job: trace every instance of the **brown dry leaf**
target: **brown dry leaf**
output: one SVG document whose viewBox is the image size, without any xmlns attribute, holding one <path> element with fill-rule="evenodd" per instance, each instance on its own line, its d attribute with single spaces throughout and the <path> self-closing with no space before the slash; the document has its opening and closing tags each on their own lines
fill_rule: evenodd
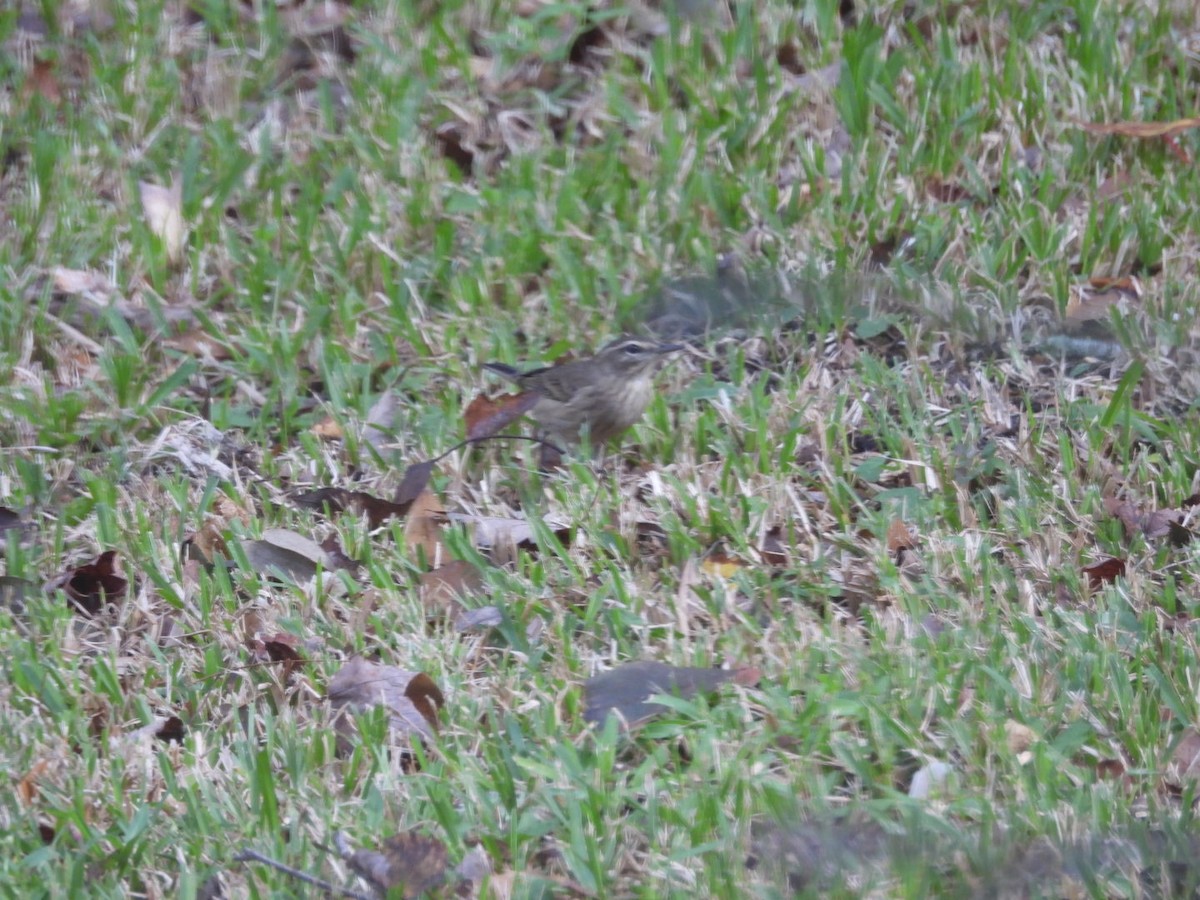
<svg viewBox="0 0 1200 900">
<path fill-rule="evenodd" d="M 917 550 L 917 543 L 908 525 L 898 518 L 894 518 L 889 523 L 886 534 L 886 546 L 889 554 L 897 558 L 902 550 Z"/>
<path fill-rule="evenodd" d="M 363 567 L 361 562 L 348 556 L 342 548 L 337 535 L 331 534 L 324 539 L 320 545 L 325 554 L 326 567 L 331 570 L 342 570 L 355 573 Z"/>
<path fill-rule="evenodd" d="M 435 132 L 435 138 L 442 153 L 449 161 L 457 167 L 464 178 L 470 179 L 473 173 L 476 150 L 468 136 L 468 128 L 462 122 L 450 121 L 439 126 Z"/>
<path fill-rule="evenodd" d="M 155 716 L 149 724 L 123 734 L 122 741 L 126 746 L 154 741 L 181 743 L 186 734 L 186 727 L 180 718 L 176 716 Z M 94 721 L 93 726 L 98 726 Z M 113 733 L 119 734 L 119 730 Z"/>
<path fill-rule="evenodd" d="M 777 524 L 765 534 L 759 550 L 763 562 L 770 566 L 778 568 L 785 567 L 788 562 L 787 548 L 783 540 L 783 528 Z"/>
<path fill-rule="evenodd" d="M 1182 733 L 1173 750 L 1165 774 L 1167 784 L 1176 788 L 1183 788 L 1186 782 L 1195 781 L 1200 775 L 1200 733 L 1194 728 L 1189 728 Z"/>
<path fill-rule="evenodd" d="M 186 538 L 181 547 L 181 557 L 185 560 L 195 560 L 205 566 L 212 566 L 219 559 L 229 560 L 231 556 L 220 527 L 215 521 L 209 521 L 203 527 Z"/>
<path fill-rule="evenodd" d="M 1103 500 L 1106 511 L 1111 515 L 1119 519 L 1123 526 L 1127 537 L 1134 537 L 1141 529 L 1142 513 L 1138 507 L 1130 501 L 1107 495 Z"/>
<path fill-rule="evenodd" d="M 1153 138 L 1172 137 L 1192 128 L 1200 127 L 1200 117 L 1194 117 L 1165 122 L 1127 121 L 1107 123 L 1091 123 L 1073 119 L 1073 124 L 1089 133 L 1105 135 L 1115 135 L 1138 138 Z"/>
<path fill-rule="evenodd" d="M 414 559 L 423 560 L 426 567 L 436 568 L 448 561 L 448 553 L 441 540 L 448 519 L 445 510 L 436 494 L 429 490 L 424 490 L 415 500 L 409 510 L 405 526 L 405 543 Z"/>
<path fill-rule="evenodd" d="M 1087 576 L 1090 590 L 1094 591 L 1099 589 L 1103 584 L 1112 582 L 1117 578 L 1125 575 L 1127 565 L 1123 559 L 1115 558 L 1108 558 L 1088 566 L 1082 567 L 1081 572 Z"/>
<path fill-rule="evenodd" d="M 776 61 L 782 69 L 791 74 L 798 77 L 805 74 L 806 68 L 801 60 L 797 42 L 789 41 L 780 45 L 776 50 Z"/>
<path fill-rule="evenodd" d="M 392 518 L 404 518 L 410 506 L 378 498 L 364 492 L 332 487 L 327 487 L 297 495 L 293 499 L 297 506 L 320 512 L 327 510 L 334 515 L 347 510 L 359 515 L 366 515 L 369 527 L 375 529 Z"/>
<path fill-rule="evenodd" d="M 456 616 L 463 612 L 462 598 L 479 593 L 484 588 L 484 578 L 477 566 L 465 560 L 453 560 L 420 576 L 420 598 L 428 616 Z"/>
<path fill-rule="evenodd" d="M 353 870 L 368 881 L 380 892 L 389 897 L 401 897 L 412 900 L 440 886 L 445 880 L 448 867 L 448 854 L 444 843 L 435 838 L 414 832 L 403 832 L 384 839 L 381 851 L 358 850 L 347 856 L 346 861 Z"/>
<path fill-rule="evenodd" d="M 154 734 L 155 738 L 166 743 L 182 743 L 186 733 L 186 727 L 179 716 L 168 716 L 163 721 L 155 723 L 156 729 Z"/>
<path fill-rule="evenodd" d="M 467 439 L 479 439 L 493 436 L 531 410 L 541 398 L 535 392 L 525 392 L 518 394 L 505 394 L 495 398 L 491 398 L 481 394 L 470 403 L 464 413 Z"/>
<path fill-rule="evenodd" d="M 162 242 L 171 265 L 177 265 L 182 259 L 186 234 L 182 206 L 182 174 L 177 172 L 173 177 L 171 185 L 167 187 L 147 182 L 138 182 L 143 211 L 148 227 Z"/>
<path fill-rule="evenodd" d="M 249 511 L 225 494 L 219 494 L 213 504 L 213 512 L 227 523 L 238 522 L 245 526 L 249 525 L 252 517 Z"/>
<path fill-rule="evenodd" d="M 63 95 L 56 73 L 54 61 L 45 59 L 36 59 L 22 88 L 22 96 L 27 99 L 35 96 L 40 97 L 54 105 L 62 103 Z"/>
<path fill-rule="evenodd" d="M 432 679 L 421 673 L 404 671 L 396 667 L 372 663 L 358 656 L 350 659 L 331 679 L 328 689 L 328 698 L 337 717 L 338 732 L 346 735 L 353 732 L 353 724 L 346 716 L 363 712 L 381 705 L 387 710 L 391 729 L 400 737 L 432 737 L 438 726 L 437 712 L 444 704 L 444 697 Z"/>
<path fill-rule="evenodd" d="M 393 502 L 408 508 L 426 489 L 431 476 L 436 460 L 428 460 L 409 465 L 395 494 Z"/>
<path fill-rule="evenodd" d="M 263 638 L 250 641 L 256 662 L 264 664 L 269 663 L 282 663 L 283 679 L 285 683 L 289 683 L 295 673 L 306 661 L 298 649 L 300 642 L 299 638 L 290 634 L 280 632 Z"/>
<path fill-rule="evenodd" d="M 24 807 L 33 806 L 39 795 L 39 783 L 51 765 L 49 760 L 42 759 L 37 761 L 25 775 L 17 782 L 16 791 L 18 798 Z"/>
<path fill-rule="evenodd" d="M 97 615 L 106 603 L 122 599 L 128 590 L 128 580 L 118 572 L 116 551 L 110 550 L 104 552 L 91 562 L 64 573 L 51 581 L 47 586 L 49 593 L 62 588 L 74 607 L 88 615 Z"/>
<path fill-rule="evenodd" d="M 664 711 L 663 706 L 650 700 L 656 694 L 674 695 L 686 699 L 702 691 L 709 692 L 730 681 L 747 686 L 757 683 L 762 678 L 757 669 L 746 667 L 735 670 L 681 667 L 643 660 L 621 665 L 591 678 L 584 685 L 585 710 L 584 717 L 588 723 L 603 723 L 610 713 L 618 713 L 626 728 L 634 728 Z"/>
<path fill-rule="evenodd" d="M 331 416 L 328 416 L 313 426 L 311 430 L 313 434 L 322 440 L 342 440 L 344 437 L 344 430 L 341 424 L 334 420 Z"/>
<path fill-rule="evenodd" d="M 1186 516 L 1182 509 L 1143 510 L 1129 500 L 1124 500 L 1111 496 L 1105 496 L 1103 502 L 1107 512 L 1122 522 L 1127 538 L 1132 538 L 1140 533 L 1149 540 L 1156 540 L 1168 536 L 1174 545 L 1181 546 L 1189 542 L 1192 534 L 1183 524 Z"/>
</svg>

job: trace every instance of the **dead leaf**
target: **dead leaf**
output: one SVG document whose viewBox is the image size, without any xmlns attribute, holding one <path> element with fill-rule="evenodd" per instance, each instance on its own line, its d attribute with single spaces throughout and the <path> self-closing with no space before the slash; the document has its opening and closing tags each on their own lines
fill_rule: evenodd
<svg viewBox="0 0 1200 900">
<path fill-rule="evenodd" d="M 422 574 L 420 578 L 420 596 L 428 617 L 457 616 L 465 611 L 460 599 L 479 593 L 484 588 L 484 578 L 477 566 L 467 560 L 451 560 L 443 565 Z"/>
<path fill-rule="evenodd" d="M 157 723 L 157 729 L 154 735 L 157 739 L 166 743 L 182 743 L 186 733 L 186 727 L 181 719 L 177 716 L 169 716 L 164 721 Z"/>
<path fill-rule="evenodd" d="M 392 518 L 403 518 L 407 513 L 411 504 L 401 504 L 379 498 L 363 492 L 331 487 L 326 487 L 296 495 L 293 500 L 299 507 L 336 515 L 344 511 L 366 516 L 370 528 L 375 529 Z"/>
<path fill-rule="evenodd" d="M 801 59 L 798 45 L 794 40 L 782 44 L 776 48 L 776 61 L 782 69 L 790 74 L 798 77 L 804 75 L 807 70 Z"/>
<path fill-rule="evenodd" d="M 435 133 L 435 138 L 443 155 L 458 168 L 462 176 L 468 179 L 472 177 L 475 158 L 475 148 L 469 145 L 467 134 L 467 128 L 461 122 L 449 121 L 438 127 Z"/>
<path fill-rule="evenodd" d="M 127 745 L 158 740 L 164 742 L 170 742 L 181 743 L 186 734 L 186 727 L 180 718 L 176 716 L 155 716 L 150 723 L 127 733 L 122 737 L 122 741 Z"/>
<path fill-rule="evenodd" d="M 481 394 L 470 403 L 464 413 L 467 437 L 474 440 L 493 436 L 534 408 L 541 397 L 532 391 L 518 394 L 506 394 L 493 398 Z"/>
<path fill-rule="evenodd" d="M 327 417 L 313 426 L 311 430 L 320 440 L 342 440 L 344 437 L 344 430 L 341 424 L 335 420 L 330 416 Z"/>
<path fill-rule="evenodd" d="M 444 697 L 431 678 L 421 673 L 404 671 L 396 667 L 371 663 L 357 656 L 350 659 L 331 679 L 328 688 L 328 698 L 337 717 L 339 733 L 354 733 L 353 723 L 346 718 L 350 714 L 359 714 L 381 705 L 387 710 L 390 727 L 396 735 L 407 738 L 416 737 L 431 738 L 438 726 L 437 712 L 444 704 Z"/>
<path fill-rule="evenodd" d="M 328 569 L 333 570 L 342 570 L 354 573 L 361 569 L 362 563 L 348 556 L 343 550 L 336 534 L 330 534 L 319 544 L 325 555 L 325 562 Z"/>
<path fill-rule="evenodd" d="M 55 70 L 54 61 L 45 59 L 36 59 L 22 87 L 22 95 L 27 99 L 35 96 L 39 97 L 56 106 L 62 102 L 63 96 Z"/>
<path fill-rule="evenodd" d="M 1175 546 L 1182 546 L 1191 540 L 1191 532 L 1182 525 L 1186 517 L 1182 509 L 1145 510 L 1130 501 L 1106 495 L 1103 502 L 1107 512 L 1121 521 L 1127 537 L 1132 538 L 1140 533 L 1149 540 L 1156 540 L 1167 536 Z"/>
<path fill-rule="evenodd" d="M 202 528 L 185 538 L 181 547 L 181 556 L 183 560 L 195 560 L 206 567 L 210 567 L 220 560 L 229 560 L 231 556 L 219 525 L 214 521 L 209 521 Z"/>
<path fill-rule="evenodd" d="M 901 551 L 917 549 L 917 543 L 908 525 L 898 518 L 890 520 L 886 535 L 886 546 L 889 554 L 898 559 Z"/>
<path fill-rule="evenodd" d="M 394 453 L 394 434 L 399 400 L 393 391 L 384 391 L 376 400 L 369 412 L 363 431 L 363 439 L 369 445 L 384 459 Z"/>
<path fill-rule="evenodd" d="M 1173 750 L 1165 774 L 1167 784 L 1176 788 L 1182 788 L 1186 782 L 1196 780 L 1200 773 L 1200 733 L 1194 728 L 1188 728 L 1182 733 Z"/>
<path fill-rule="evenodd" d="M 425 567 L 436 568 L 448 561 L 449 556 L 441 540 L 448 519 L 445 510 L 436 494 L 426 489 L 417 498 L 410 507 L 405 526 L 405 543 L 414 559 L 423 560 Z"/>
<path fill-rule="evenodd" d="M 110 550 L 101 554 L 93 561 L 61 575 L 46 585 L 50 593 L 60 589 L 66 594 L 74 607 L 88 615 L 97 615 L 107 602 L 117 601 L 124 597 L 128 588 L 128 580 L 118 572 L 116 551 Z"/>
<path fill-rule="evenodd" d="M 294 635 L 280 632 L 267 637 L 250 641 L 257 663 L 282 663 L 283 683 L 289 683 L 295 673 L 306 662 L 298 648 L 301 640 Z"/>
<path fill-rule="evenodd" d="M 31 768 L 18 782 L 16 786 L 16 793 L 22 805 L 27 808 L 33 805 L 40 794 L 38 785 L 50 766 L 49 760 L 40 759 Z"/>
<path fill-rule="evenodd" d="M 314 577 L 319 566 L 327 570 L 331 568 L 325 551 L 313 540 L 288 529 L 265 529 L 261 540 L 244 541 L 241 546 L 251 567 L 258 574 L 279 576 L 297 583 L 303 583 Z"/>
<path fill-rule="evenodd" d="M 139 182 L 139 189 L 145 220 L 152 233 L 161 240 L 171 265 L 177 265 L 182 258 L 186 234 L 182 206 L 182 174 L 176 172 L 169 188 L 147 182 Z"/>
<path fill-rule="evenodd" d="M 1126 569 L 1126 564 L 1124 560 L 1116 558 L 1108 558 L 1088 566 L 1082 567 L 1081 572 L 1087 576 L 1090 590 L 1095 591 L 1101 588 L 1103 584 L 1112 582 L 1117 578 L 1125 575 Z"/>
<path fill-rule="evenodd" d="M 448 854 L 444 843 L 435 838 L 415 832 L 405 832 L 386 837 L 380 851 L 358 850 L 345 856 L 346 861 L 353 870 L 372 884 L 376 890 L 389 897 L 400 897 L 411 900 L 437 888 L 445 881 L 448 864 Z"/>
<path fill-rule="evenodd" d="M 763 562 L 770 566 L 777 568 L 785 567 L 788 562 L 787 549 L 783 541 L 783 527 L 776 525 L 766 532 L 759 550 Z"/>
<path fill-rule="evenodd" d="M 627 728 L 634 728 L 664 711 L 664 707 L 650 699 L 657 694 L 673 695 L 686 699 L 700 692 L 708 692 L 731 680 L 743 685 L 756 684 L 762 675 L 757 670 L 749 667 L 737 670 L 677 667 L 653 661 L 638 661 L 624 664 L 589 679 L 584 686 L 585 709 L 583 718 L 590 723 L 602 723 L 610 713 L 618 714 Z"/>
<path fill-rule="evenodd" d="M 1123 121 L 1108 123 L 1091 123 L 1073 119 L 1074 125 L 1089 133 L 1105 135 L 1115 135 L 1138 138 L 1155 138 L 1172 137 L 1192 128 L 1200 127 L 1200 117 L 1194 117 L 1165 122 Z"/>
<path fill-rule="evenodd" d="M 408 508 L 426 489 L 436 462 L 435 460 L 428 460 L 409 465 L 395 493 L 393 502 Z"/>
</svg>

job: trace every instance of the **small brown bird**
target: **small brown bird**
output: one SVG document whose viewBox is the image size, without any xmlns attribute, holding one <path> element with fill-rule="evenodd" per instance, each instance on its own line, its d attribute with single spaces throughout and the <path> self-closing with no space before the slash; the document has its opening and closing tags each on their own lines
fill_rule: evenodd
<svg viewBox="0 0 1200 900">
<path fill-rule="evenodd" d="M 505 364 L 489 363 L 484 367 L 513 381 L 524 391 L 536 393 L 539 399 L 530 414 L 546 431 L 567 443 L 589 442 L 593 446 L 599 446 L 617 437 L 639 420 L 654 396 L 654 376 L 664 362 L 667 354 L 683 349 L 683 345 L 622 337 L 607 344 L 593 357 L 523 372 Z"/>
</svg>

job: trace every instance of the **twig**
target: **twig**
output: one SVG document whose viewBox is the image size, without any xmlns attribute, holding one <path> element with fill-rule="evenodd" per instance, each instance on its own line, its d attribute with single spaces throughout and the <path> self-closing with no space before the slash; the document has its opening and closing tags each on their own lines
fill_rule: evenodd
<svg viewBox="0 0 1200 900">
<path fill-rule="evenodd" d="M 376 900 L 376 897 L 341 887 L 289 866 L 255 851 L 247 849 L 242 851 L 234 858 L 234 862 L 245 862 L 250 861 L 259 862 L 274 868 L 292 877 L 331 893 L 358 900 Z"/>
</svg>

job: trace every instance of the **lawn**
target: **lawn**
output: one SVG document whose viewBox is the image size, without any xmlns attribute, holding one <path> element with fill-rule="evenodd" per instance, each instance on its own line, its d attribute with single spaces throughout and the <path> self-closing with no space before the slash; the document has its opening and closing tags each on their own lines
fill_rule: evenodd
<svg viewBox="0 0 1200 900">
<path fill-rule="evenodd" d="M 0 883 L 11 896 L 92 897 L 734 897 L 1189 896 L 1200 882 L 1192 817 L 1200 760 L 1195 512 L 1200 505 L 1197 144 L 1200 22 L 1191 2 L 607 2 L 42 0 L 0 10 L 0 765 Z M 543 467 L 531 440 L 464 441 L 484 401 L 510 390 L 484 363 L 544 365 L 588 355 L 622 332 L 684 342 L 641 421 L 606 450 Z"/>
</svg>

